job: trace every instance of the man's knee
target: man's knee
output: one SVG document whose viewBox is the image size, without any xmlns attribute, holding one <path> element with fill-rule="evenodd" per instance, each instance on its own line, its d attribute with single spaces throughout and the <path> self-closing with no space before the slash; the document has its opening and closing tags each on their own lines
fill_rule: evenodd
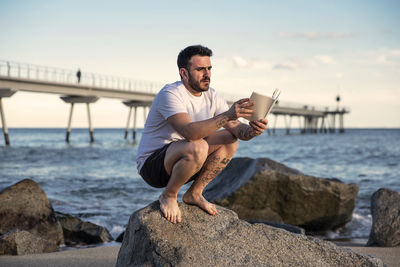
<svg viewBox="0 0 400 267">
<path fill-rule="evenodd" d="M 227 144 L 224 144 L 224 146 L 228 153 L 229 154 L 233 157 L 233 156 L 235 153 L 238 147 L 239 143 L 238 138 L 237 138 L 232 135 L 231 138 L 230 142 L 227 142 Z"/>
<path fill-rule="evenodd" d="M 208 154 L 208 150 L 209 146 L 207 142 L 203 139 L 199 139 L 199 140 L 189 142 L 187 146 L 187 148 L 185 152 L 187 153 L 186 155 L 189 159 L 190 160 L 195 162 L 200 166 L 202 166 L 207 158 Z"/>
</svg>

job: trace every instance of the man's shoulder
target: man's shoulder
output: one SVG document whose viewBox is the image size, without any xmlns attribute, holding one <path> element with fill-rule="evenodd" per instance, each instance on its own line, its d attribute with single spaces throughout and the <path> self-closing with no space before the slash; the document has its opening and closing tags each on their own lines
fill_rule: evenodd
<svg viewBox="0 0 400 267">
<path fill-rule="evenodd" d="M 183 83 L 180 81 L 176 81 L 176 82 L 168 84 L 167 84 L 161 89 L 160 93 L 171 92 L 178 92 L 185 88 L 184 87 Z"/>
</svg>

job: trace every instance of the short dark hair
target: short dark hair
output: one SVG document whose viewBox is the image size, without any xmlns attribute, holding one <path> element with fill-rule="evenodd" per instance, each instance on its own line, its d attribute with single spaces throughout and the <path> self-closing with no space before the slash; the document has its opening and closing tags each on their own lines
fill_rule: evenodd
<svg viewBox="0 0 400 267">
<path fill-rule="evenodd" d="M 193 45 L 185 48 L 186 49 L 181 50 L 178 56 L 177 63 L 179 69 L 183 68 L 188 69 L 189 67 L 189 62 L 192 57 L 192 56 L 196 55 L 212 57 L 212 50 L 204 46 L 200 45 Z"/>
</svg>

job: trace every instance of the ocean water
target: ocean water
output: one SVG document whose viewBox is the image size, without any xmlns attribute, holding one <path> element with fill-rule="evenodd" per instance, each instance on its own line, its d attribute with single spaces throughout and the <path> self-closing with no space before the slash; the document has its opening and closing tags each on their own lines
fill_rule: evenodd
<svg viewBox="0 0 400 267">
<path fill-rule="evenodd" d="M 90 144 L 88 129 L 73 129 L 71 135 L 69 144 L 65 143 L 65 129 L 9 129 L 11 146 L 5 146 L 4 141 L 0 138 L 0 190 L 23 179 L 32 179 L 40 184 L 46 193 L 56 211 L 67 213 L 106 227 L 115 238 L 123 231 L 132 213 L 158 199 L 161 189 L 153 189 L 145 183 L 137 173 L 135 159 L 138 147 L 130 135 L 128 139 L 124 140 L 124 129 L 95 129 L 95 142 Z M 357 183 L 360 187 L 352 221 L 345 228 L 325 234 L 324 238 L 357 240 L 359 242 L 367 242 L 372 222 L 370 211 L 370 197 L 378 188 L 388 188 L 400 193 L 400 129 L 346 129 L 344 134 L 300 134 L 294 130 L 291 135 L 285 135 L 284 130 L 278 130 L 275 135 L 264 134 L 248 142 L 241 141 L 235 157 L 267 157 L 310 175 L 329 178 L 335 177 L 346 183 Z M 141 138 L 141 129 L 137 134 L 137 140 Z M 182 188 L 179 195 L 180 198 L 186 188 Z"/>
</svg>

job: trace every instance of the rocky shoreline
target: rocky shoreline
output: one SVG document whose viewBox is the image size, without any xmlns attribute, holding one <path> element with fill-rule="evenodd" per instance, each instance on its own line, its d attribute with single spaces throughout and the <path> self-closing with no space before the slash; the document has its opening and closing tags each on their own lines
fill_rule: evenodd
<svg viewBox="0 0 400 267">
<path fill-rule="evenodd" d="M 315 257 L 321 258 L 321 255 L 313 254 L 311 247 L 315 246 L 331 256 L 323 259 L 325 263 L 335 259 L 341 263 L 357 259 L 361 262 L 368 262 L 369 266 L 383 266 L 379 260 L 345 252 L 328 242 L 316 239 L 306 235 L 342 227 L 351 220 L 359 186 L 352 184 L 346 184 L 334 178 L 327 179 L 309 176 L 269 159 L 234 158 L 229 165 L 205 190 L 205 197 L 219 205 L 219 209 L 229 215 L 223 221 L 230 221 L 242 226 L 234 232 L 246 231 L 246 236 L 251 236 L 250 229 L 255 229 L 259 237 L 261 232 L 265 233 L 265 240 L 269 240 L 279 232 L 279 240 L 289 240 L 288 244 L 300 244 L 304 241 L 303 250 L 299 250 L 295 254 L 311 253 L 304 263 Z M 114 241 L 108 230 L 102 227 L 67 214 L 55 212 L 40 185 L 28 178 L 0 191 L 0 255 L 19 255 L 54 252 L 60 250 L 60 245 L 64 246 L 62 250 L 78 247 L 93 246 L 100 246 Z M 386 189 L 380 189 L 372 197 L 373 226 L 368 244 L 374 246 L 393 247 L 400 246 L 400 194 Z M 259 248 L 255 248 L 257 252 L 250 253 L 245 258 L 240 258 L 234 253 L 220 262 L 223 266 L 226 262 L 243 264 L 247 262 L 258 263 L 274 259 L 282 263 L 299 262 L 298 256 L 291 256 L 289 251 L 280 250 L 281 258 L 273 254 L 266 258 Z M 178 229 L 189 227 L 180 235 L 194 235 L 207 229 L 217 228 L 221 221 L 208 224 L 210 218 L 202 218 L 204 212 L 199 213 L 191 207 L 181 204 L 188 214 L 198 214 L 194 217 L 188 217 L 189 222 L 198 222 L 197 226 L 182 222 Z M 182 259 L 186 257 L 195 257 L 177 244 L 168 244 L 166 252 L 159 251 L 165 241 L 154 242 L 144 251 L 135 252 L 135 256 L 144 255 L 143 263 L 149 260 L 151 252 L 166 253 L 162 258 L 173 264 L 183 264 L 179 259 L 172 259 L 168 251 L 173 247 Z M 122 242 L 121 252 L 127 243 L 139 237 L 129 234 L 130 224 L 127 228 L 129 238 L 118 237 L 116 242 Z M 141 210 L 147 210 L 160 215 L 157 211 L 157 203 L 153 203 Z M 247 240 L 246 244 L 259 244 L 259 240 L 255 237 Z M 215 258 L 225 258 L 229 253 L 222 250 Z M 229 231 L 223 235 L 230 238 L 222 238 L 224 244 L 232 238 Z M 162 219 L 157 217 L 152 223 L 164 223 Z M 277 245 L 265 241 L 264 248 Z M 200 262 L 204 255 L 197 255 L 196 262 Z M 149 263 L 159 262 L 159 258 L 152 258 Z M 205 241 L 200 239 L 199 243 L 206 247 Z M 145 224 L 140 226 L 146 229 L 151 226 Z M 293 246 L 291 251 L 295 251 L 298 246 Z M 167 229 L 169 225 L 164 225 L 163 230 Z M 148 237 L 140 236 L 142 241 Z M 248 246 L 245 251 L 252 251 Z M 176 232 L 170 228 L 172 234 Z"/>
</svg>

